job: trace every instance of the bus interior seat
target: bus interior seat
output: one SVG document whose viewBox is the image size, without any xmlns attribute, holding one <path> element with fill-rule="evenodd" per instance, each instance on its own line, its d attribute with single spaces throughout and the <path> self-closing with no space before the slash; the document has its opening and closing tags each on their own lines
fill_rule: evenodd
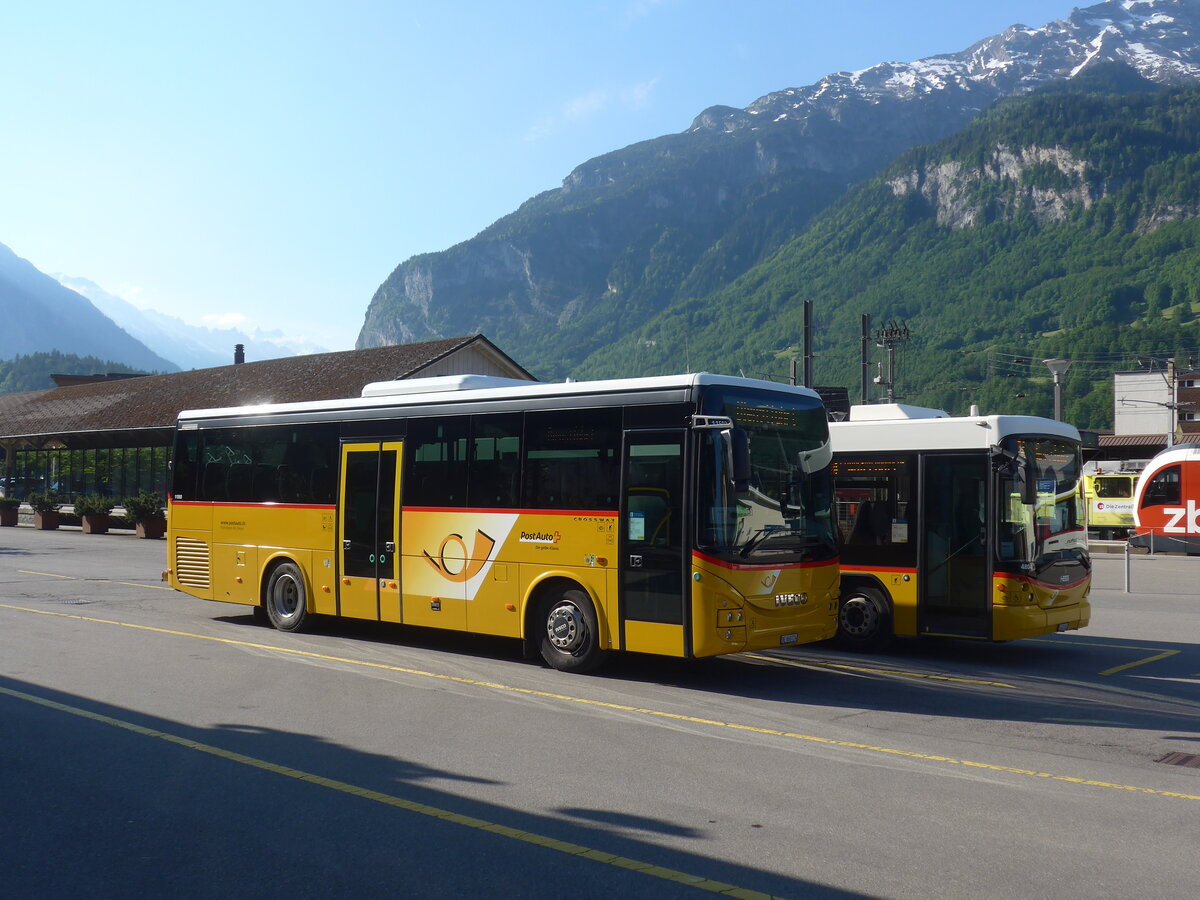
<svg viewBox="0 0 1200 900">
<path fill-rule="evenodd" d="M 310 498 L 318 502 L 332 502 L 334 498 L 334 485 L 332 472 L 330 466 L 316 466 L 312 471 L 310 478 Z"/>
<path fill-rule="evenodd" d="M 253 497 L 256 502 L 276 502 L 281 499 L 279 492 L 279 476 L 278 467 L 260 464 L 254 467 L 253 478 Z"/>
<path fill-rule="evenodd" d="M 247 463 L 234 463 L 229 466 L 226 482 L 228 499 L 235 501 L 249 501 L 252 497 L 252 466 Z"/>
<path fill-rule="evenodd" d="M 297 502 L 305 499 L 305 484 L 303 476 L 292 465 L 284 464 L 278 467 L 278 496 L 281 501 L 288 502 Z"/>
<path fill-rule="evenodd" d="M 875 508 L 881 505 L 874 501 L 864 500 L 859 503 L 852 526 L 851 530 L 846 542 L 849 545 L 872 545 L 878 543 L 878 537 L 875 531 L 876 517 Z"/>
<path fill-rule="evenodd" d="M 224 463 L 216 462 L 206 463 L 203 474 L 202 495 L 205 500 L 227 500 L 227 467 Z"/>
</svg>

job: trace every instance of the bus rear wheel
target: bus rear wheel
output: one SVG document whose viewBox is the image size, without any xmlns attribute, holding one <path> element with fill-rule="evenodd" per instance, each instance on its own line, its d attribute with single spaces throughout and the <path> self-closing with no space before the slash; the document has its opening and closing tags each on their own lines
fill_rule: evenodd
<svg viewBox="0 0 1200 900">
<path fill-rule="evenodd" d="M 593 670 L 604 660 L 606 653 L 599 647 L 599 633 L 596 614 L 588 595 L 582 590 L 570 589 L 550 595 L 542 601 L 539 620 L 541 630 L 539 646 L 542 658 L 552 667 L 566 672 L 581 673 Z"/>
<path fill-rule="evenodd" d="M 842 648 L 858 652 L 865 652 L 880 649 L 890 642 L 892 635 L 890 608 L 882 593 L 875 588 L 862 586 L 849 589 L 842 597 L 839 608 L 836 642 Z"/>
<path fill-rule="evenodd" d="M 307 626 L 306 591 L 303 573 L 294 562 L 282 562 L 271 571 L 265 592 L 264 603 L 269 620 L 276 629 L 287 632 L 302 631 Z"/>
</svg>

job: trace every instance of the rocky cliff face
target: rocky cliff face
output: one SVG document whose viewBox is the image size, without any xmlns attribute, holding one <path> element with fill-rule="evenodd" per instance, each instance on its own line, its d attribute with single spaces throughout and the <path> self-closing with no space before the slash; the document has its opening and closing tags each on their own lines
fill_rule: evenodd
<svg viewBox="0 0 1200 900">
<path fill-rule="evenodd" d="M 1010 218 L 1019 209 L 1027 212 L 1041 225 L 1064 221 L 1072 210 L 1081 207 L 1087 210 L 1108 194 L 1108 186 L 1094 182 L 1089 176 L 1089 165 L 1061 147 L 1026 147 L 1014 149 L 1000 145 L 982 167 L 969 167 L 956 160 L 946 161 L 890 179 L 888 185 L 897 197 L 919 194 L 933 210 L 939 227 L 968 228 L 982 224 L 986 218 Z M 1046 172 L 1046 166 L 1062 176 L 1058 185 L 1049 187 L 1037 183 L 1037 176 Z M 1005 185 L 1009 188 L 1001 194 L 980 188 Z"/>
<path fill-rule="evenodd" d="M 701 112 L 686 132 L 641 143 L 585 162 L 567 176 L 561 189 L 538 196 L 473 239 L 441 253 L 416 256 L 398 267 L 373 297 L 357 346 L 364 347 L 483 331 L 539 376 L 560 378 L 596 348 L 624 336 L 672 302 L 709 293 L 732 281 L 802 231 L 813 218 L 852 185 L 878 172 L 904 150 L 952 135 L 995 100 L 1075 77 L 1100 62 L 1123 61 L 1143 77 L 1166 85 L 1200 80 L 1200 5 L 1194 0 L 1108 0 L 1039 29 L 1016 25 L 959 53 L 908 63 L 884 63 L 860 72 L 832 74 L 813 85 L 767 94 L 743 110 L 717 106 Z M 1061 202 L 1093 202 L 1085 178 L 1051 148 L 999 151 L 984 173 L 968 173 L 952 166 L 898 180 L 892 189 L 920 191 L 948 224 L 965 225 L 982 211 L 970 204 L 966 189 L 972 177 L 1000 178 L 1050 165 L 1077 183 L 1075 198 L 1031 182 L 1024 198 L 1047 221 L 1060 214 Z"/>
</svg>

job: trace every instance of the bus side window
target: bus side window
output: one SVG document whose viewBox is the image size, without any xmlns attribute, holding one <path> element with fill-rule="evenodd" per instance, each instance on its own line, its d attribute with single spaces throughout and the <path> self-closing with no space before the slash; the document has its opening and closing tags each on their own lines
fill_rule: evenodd
<svg viewBox="0 0 1200 900">
<path fill-rule="evenodd" d="M 465 416 L 410 419 L 407 440 L 409 463 L 404 476 L 404 505 L 435 507 L 465 507 L 467 502 L 468 461 L 467 457 L 469 421 Z"/>
<path fill-rule="evenodd" d="M 520 502 L 520 464 L 522 413 L 474 416 L 472 422 L 471 459 L 468 487 L 468 505 L 473 508 L 516 508 Z"/>
<path fill-rule="evenodd" d="M 1180 465 L 1174 465 L 1163 469 L 1153 476 L 1145 491 L 1141 504 L 1142 508 L 1161 505 L 1181 503 Z"/>
<path fill-rule="evenodd" d="M 619 481 L 620 409 L 585 409 L 527 413 L 526 418 L 526 457 L 524 479 L 524 507 L 538 509 L 611 509 L 616 507 Z"/>
<path fill-rule="evenodd" d="M 180 432 L 177 438 L 173 464 L 171 494 L 175 500 L 196 500 L 197 489 L 199 432 L 191 432 Z"/>
</svg>

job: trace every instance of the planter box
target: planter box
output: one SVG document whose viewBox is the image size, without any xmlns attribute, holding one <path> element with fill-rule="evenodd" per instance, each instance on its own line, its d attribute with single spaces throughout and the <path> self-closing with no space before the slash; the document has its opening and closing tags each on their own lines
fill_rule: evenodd
<svg viewBox="0 0 1200 900">
<path fill-rule="evenodd" d="M 161 539 L 165 536 L 166 524 L 165 519 L 154 519 L 150 520 L 141 520 L 135 523 L 136 534 L 138 538 L 145 539 Z"/>
<path fill-rule="evenodd" d="M 81 516 L 81 523 L 83 534 L 106 534 L 109 529 L 109 515 L 104 513 L 98 514 L 87 514 Z"/>
<path fill-rule="evenodd" d="M 34 511 L 33 517 L 35 530 L 54 530 L 58 528 L 61 521 L 61 515 L 58 511 L 42 512 Z"/>
<path fill-rule="evenodd" d="M 0 527 L 14 527 L 18 525 L 19 513 L 19 508 L 12 508 L 10 509 L 0 509 Z"/>
</svg>

